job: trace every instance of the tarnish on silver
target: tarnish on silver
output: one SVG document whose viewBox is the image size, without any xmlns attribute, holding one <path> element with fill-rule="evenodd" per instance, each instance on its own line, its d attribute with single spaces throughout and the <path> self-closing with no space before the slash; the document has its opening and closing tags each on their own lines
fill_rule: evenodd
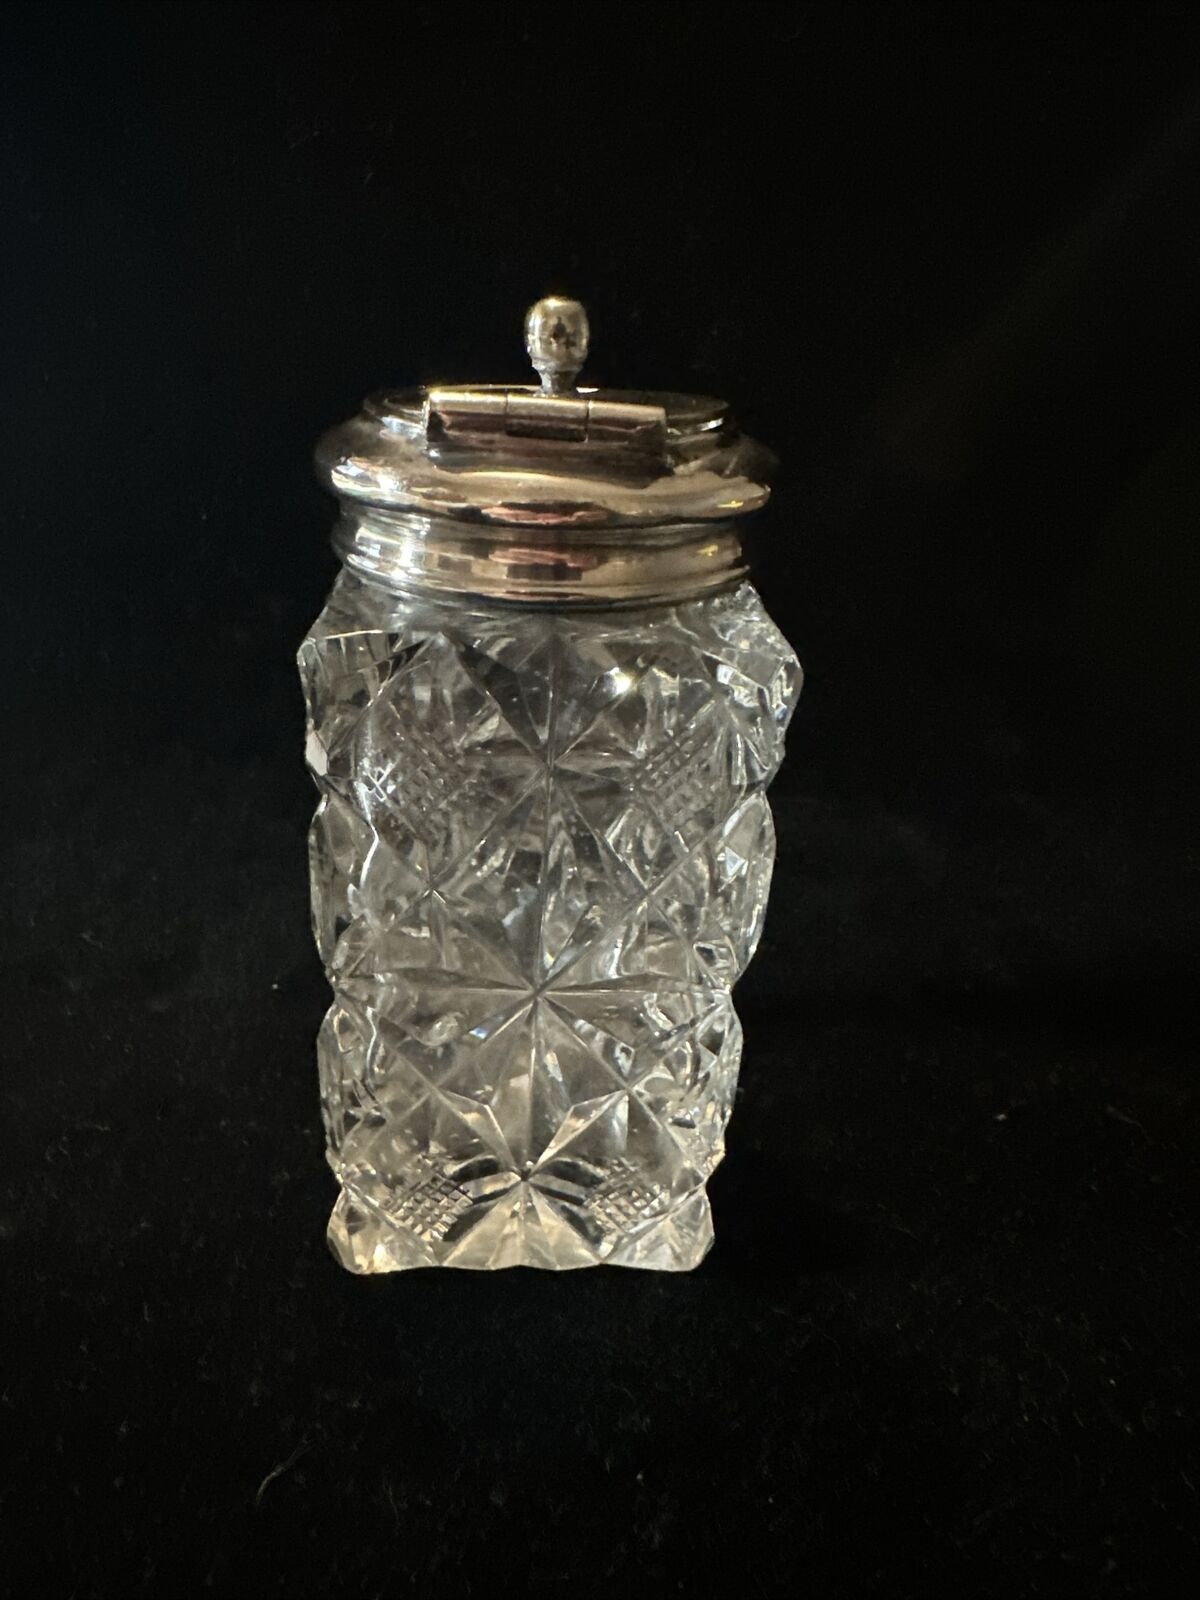
<svg viewBox="0 0 1200 1600">
<path fill-rule="evenodd" d="M 323 436 L 317 451 L 318 472 L 344 503 L 335 544 L 346 563 L 397 588 L 455 593 L 538 604 L 596 604 L 679 599 L 735 580 L 746 571 L 736 522 L 767 502 L 773 458 L 763 447 L 739 432 L 722 401 L 700 396 L 577 388 L 575 384 L 588 351 L 587 314 L 578 302 L 552 297 L 538 302 L 526 316 L 526 346 L 542 386 L 444 385 L 371 396 L 358 416 Z"/>
</svg>

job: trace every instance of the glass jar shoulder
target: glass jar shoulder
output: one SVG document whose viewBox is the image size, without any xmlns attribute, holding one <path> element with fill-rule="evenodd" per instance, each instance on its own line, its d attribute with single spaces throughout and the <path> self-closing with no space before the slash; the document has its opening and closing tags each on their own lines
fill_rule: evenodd
<svg viewBox="0 0 1200 1600">
<path fill-rule="evenodd" d="M 687 685 L 730 704 L 731 709 L 785 729 L 799 693 L 801 672 L 794 652 L 767 613 L 754 586 L 745 581 L 730 589 L 674 604 L 603 609 L 523 607 L 433 596 L 401 594 L 344 569 L 300 650 L 300 668 L 310 696 L 341 680 L 394 674 L 419 655 L 452 653 L 458 666 L 482 685 L 544 687 L 547 692 L 620 697 L 636 689 L 642 695 L 671 696 Z"/>
</svg>

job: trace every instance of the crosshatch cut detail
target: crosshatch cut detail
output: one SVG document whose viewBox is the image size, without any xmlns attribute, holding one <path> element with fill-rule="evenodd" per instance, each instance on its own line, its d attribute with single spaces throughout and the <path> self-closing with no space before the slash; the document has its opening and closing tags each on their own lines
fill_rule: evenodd
<svg viewBox="0 0 1200 1600">
<path fill-rule="evenodd" d="M 666 607 L 566 614 L 403 598 L 345 571 L 299 654 L 308 708 L 310 767 L 321 795 L 310 850 L 314 927 L 335 997 L 317 1046 L 330 1162 L 343 1190 L 329 1225 L 334 1254 L 351 1270 L 370 1273 L 426 1265 L 572 1268 L 605 1262 L 673 1271 L 696 1266 L 713 1239 L 705 1182 L 723 1155 L 742 1043 L 728 993 L 752 956 L 761 930 L 775 845 L 764 789 L 778 767 L 801 676 L 795 658 L 750 585 Z"/>
</svg>

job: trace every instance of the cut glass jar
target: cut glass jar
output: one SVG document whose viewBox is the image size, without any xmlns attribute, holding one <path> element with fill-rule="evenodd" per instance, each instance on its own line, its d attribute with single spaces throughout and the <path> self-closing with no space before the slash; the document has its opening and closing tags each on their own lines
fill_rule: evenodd
<svg viewBox="0 0 1200 1600">
<path fill-rule="evenodd" d="M 335 1256 L 356 1273 L 424 1266 L 570 1268 L 605 1263 L 675 1271 L 695 1267 L 713 1242 L 706 1181 L 722 1156 L 742 1047 L 730 990 L 753 954 L 762 927 L 775 849 L 765 789 L 777 769 L 800 682 L 799 664 L 746 577 L 738 519 L 766 502 L 768 454 L 738 432 L 722 403 L 701 397 L 598 391 L 574 386 L 587 346 L 587 320 L 578 304 L 553 298 L 530 311 L 525 333 L 542 388 L 435 388 L 377 397 L 319 444 L 318 467 L 342 503 L 335 541 L 344 569 L 299 654 L 308 710 L 308 763 L 320 793 L 310 848 L 314 932 L 334 994 L 317 1046 L 329 1159 L 341 1187 L 328 1230 Z"/>
</svg>

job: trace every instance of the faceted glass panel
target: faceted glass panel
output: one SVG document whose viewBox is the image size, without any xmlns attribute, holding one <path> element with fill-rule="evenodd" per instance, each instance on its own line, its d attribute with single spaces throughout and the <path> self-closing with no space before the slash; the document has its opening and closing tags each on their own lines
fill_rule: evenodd
<svg viewBox="0 0 1200 1600">
<path fill-rule="evenodd" d="M 796 659 L 750 585 L 671 606 L 568 613 L 402 597 L 344 571 L 299 655 L 308 708 L 307 759 L 321 795 L 309 840 L 314 934 L 335 994 L 318 1043 L 329 1160 L 343 1188 L 329 1225 L 332 1248 L 350 1270 L 369 1273 L 425 1265 L 564 1268 L 609 1263 L 679 1271 L 697 1265 L 713 1239 L 705 1181 L 722 1157 L 742 1045 L 729 991 L 756 949 L 769 890 L 775 839 L 764 790 L 777 768 L 801 677 Z"/>
</svg>

